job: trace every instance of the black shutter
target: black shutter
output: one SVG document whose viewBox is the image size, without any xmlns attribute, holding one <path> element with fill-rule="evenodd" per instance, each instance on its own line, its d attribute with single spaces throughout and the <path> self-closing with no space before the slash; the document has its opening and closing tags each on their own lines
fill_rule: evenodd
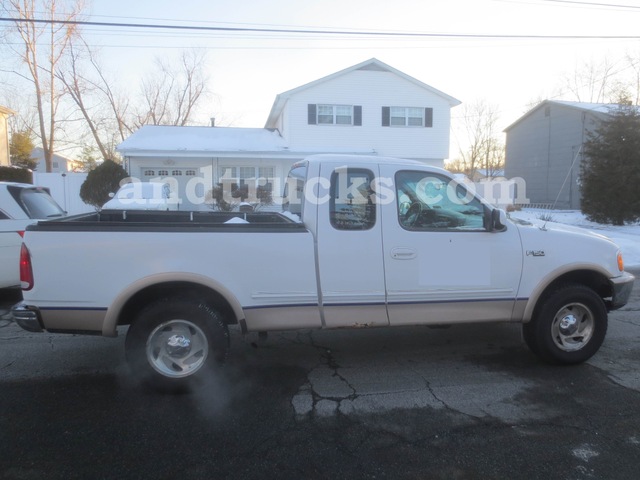
<svg viewBox="0 0 640 480">
<path fill-rule="evenodd" d="M 429 128 L 433 127 L 433 108 L 425 108 L 425 127 Z"/>
<path fill-rule="evenodd" d="M 308 104 L 308 123 L 309 125 L 313 125 L 317 124 L 316 105 L 317 104 Z"/>
<path fill-rule="evenodd" d="M 390 107 L 382 107 L 382 127 L 386 127 L 390 126 Z"/>
<path fill-rule="evenodd" d="M 354 116 L 353 125 L 356 126 L 362 126 L 362 106 L 354 106 L 353 108 L 354 112 Z"/>
</svg>

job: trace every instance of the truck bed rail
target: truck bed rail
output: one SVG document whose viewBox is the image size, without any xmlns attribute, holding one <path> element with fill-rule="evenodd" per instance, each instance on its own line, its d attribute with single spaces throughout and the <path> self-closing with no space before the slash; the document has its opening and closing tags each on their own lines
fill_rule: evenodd
<svg viewBox="0 0 640 480">
<path fill-rule="evenodd" d="M 41 221 L 29 227 L 28 231 L 187 231 L 192 232 L 196 231 L 247 232 L 287 232 L 306 231 L 304 224 L 297 222 L 279 213 L 267 212 L 211 212 L 189 211 L 156 211 L 134 210 L 104 210 L 99 212 L 87 213 L 53 220 Z"/>
</svg>

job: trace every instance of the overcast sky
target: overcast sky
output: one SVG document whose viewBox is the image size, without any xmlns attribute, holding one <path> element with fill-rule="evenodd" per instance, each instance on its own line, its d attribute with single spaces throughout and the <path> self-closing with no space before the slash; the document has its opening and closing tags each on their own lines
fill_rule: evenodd
<svg viewBox="0 0 640 480">
<path fill-rule="evenodd" d="M 640 55 L 640 41 L 636 39 L 558 39 L 484 38 L 480 37 L 452 38 L 425 37 L 413 38 L 361 35 L 320 35 L 273 33 L 190 32 L 123 28 L 87 27 L 83 32 L 91 45 L 102 45 L 102 55 L 122 77 L 137 86 L 139 77 L 150 69 L 155 55 L 171 58 L 184 49 L 206 49 L 212 91 L 217 95 L 210 112 L 203 114 L 203 123 L 210 116 L 218 117 L 219 123 L 242 127 L 263 127 L 276 94 L 296 87 L 374 57 L 466 103 L 482 98 L 500 106 L 502 129 L 522 115 L 531 101 L 556 95 L 563 83 L 562 76 L 573 71 L 585 61 L 618 60 L 628 52 Z M 480 35 L 515 35 L 640 36 L 640 0 L 397 0 L 386 2 L 363 0 L 136 0 L 93 0 L 88 21 L 286 29 L 329 30 Z M 452 110 L 454 120 L 462 114 L 461 106 Z"/>
</svg>

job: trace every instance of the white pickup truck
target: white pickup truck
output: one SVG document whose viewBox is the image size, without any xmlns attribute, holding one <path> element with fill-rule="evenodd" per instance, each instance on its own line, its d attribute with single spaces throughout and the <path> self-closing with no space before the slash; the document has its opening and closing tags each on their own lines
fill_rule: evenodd
<svg viewBox="0 0 640 480">
<path fill-rule="evenodd" d="M 586 361 L 600 348 L 607 330 L 607 313 L 626 304 L 635 278 L 624 270 L 620 249 L 610 240 L 583 230 L 511 222 L 503 211 L 494 209 L 443 170 L 407 160 L 363 156 L 315 155 L 293 166 L 285 190 L 284 213 L 104 211 L 40 223 L 27 229 L 22 250 L 21 267 L 24 301 L 13 308 L 13 319 L 26 330 L 117 336 L 117 326 L 130 325 L 125 342 L 127 360 L 143 382 L 161 389 L 185 388 L 224 360 L 229 344 L 228 325 L 238 325 L 243 332 L 265 332 L 273 330 L 456 324 L 474 322 L 522 322 L 525 341 L 532 351 L 548 362 L 570 364 Z"/>
</svg>

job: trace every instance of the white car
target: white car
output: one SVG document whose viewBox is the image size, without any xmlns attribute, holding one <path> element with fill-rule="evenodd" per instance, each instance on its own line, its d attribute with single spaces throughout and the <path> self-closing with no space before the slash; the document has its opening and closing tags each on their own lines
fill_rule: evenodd
<svg viewBox="0 0 640 480">
<path fill-rule="evenodd" d="M 115 194 L 109 194 L 112 198 L 102 206 L 102 210 L 178 210 L 179 201 L 172 194 L 168 183 L 150 182 L 134 182 L 123 184 Z"/>
<path fill-rule="evenodd" d="M 46 189 L 28 184 L 9 182 L 0 182 L 0 266 L 0 288 L 20 286 L 19 263 L 20 248 L 22 243 L 22 236 L 27 226 L 41 219 L 49 219 L 62 217 L 66 214 L 50 195 Z"/>
</svg>

